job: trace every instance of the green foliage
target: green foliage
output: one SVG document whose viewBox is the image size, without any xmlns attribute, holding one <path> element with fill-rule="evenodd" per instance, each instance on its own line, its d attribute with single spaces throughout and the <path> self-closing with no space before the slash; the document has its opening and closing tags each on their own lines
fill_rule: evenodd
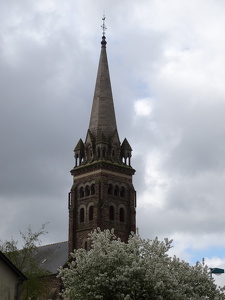
<svg viewBox="0 0 225 300">
<path fill-rule="evenodd" d="M 72 254 L 72 259 L 67 268 L 60 268 L 59 275 L 63 281 L 65 289 L 63 294 L 71 300 L 93 300 L 97 299 L 106 300 L 148 300 L 146 299 L 181 300 L 213 299 L 221 300 L 225 299 L 222 289 L 218 288 L 215 284 L 213 279 L 209 277 L 208 268 L 198 263 L 194 267 L 176 257 L 170 257 L 167 252 L 171 247 L 172 242 L 167 239 L 160 241 L 156 238 L 153 240 L 145 240 L 136 235 L 132 234 L 129 239 L 128 243 L 124 243 L 114 235 L 113 231 L 106 230 L 102 233 L 99 229 L 90 234 L 91 250 L 87 251 L 83 249 L 75 250 Z"/>
<path fill-rule="evenodd" d="M 40 236 L 47 233 L 45 229 L 46 224 L 43 224 L 37 232 L 32 232 L 30 225 L 27 229 L 27 232 L 23 233 L 19 231 L 23 241 L 22 249 L 18 249 L 18 242 L 12 239 L 10 241 L 6 241 L 0 245 L 0 249 L 10 260 L 29 280 L 24 281 L 21 287 L 20 293 L 21 295 L 20 299 L 22 300 L 31 299 L 31 297 L 36 297 L 41 295 L 45 293 L 47 286 L 44 281 L 44 277 L 49 273 L 40 267 L 36 262 L 34 257 L 35 251 L 40 244 Z"/>
</svg>

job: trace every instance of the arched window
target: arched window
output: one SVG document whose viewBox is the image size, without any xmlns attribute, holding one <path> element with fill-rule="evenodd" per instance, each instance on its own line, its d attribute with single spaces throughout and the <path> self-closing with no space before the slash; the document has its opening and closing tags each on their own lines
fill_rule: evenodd
<svg viewBox="0 0 225 300">
<path fill-rule="evenodd" d="M 124 222 L 125 221 L 125 217 L 124 208 L 121 207 L 119 210 L 119 220 L 120 222 Z"/>
<path fill-rule="evenodd" d="M 125 197 L 125 188 L 122 186 L 120 191 L 120 195 L 121 197 Z"/>
<path fill-rule="evenodd" d="M 114 189 L 114 195 L 117 196 L 119 195 L 119 187 L 116 185 Z"/>
<path fill-rule="evenodd" d="M 83 223 L 84 221 L 84 210 L 83 206 L 80 210 L 80 223 Z"/>
<path fill-rule="evenodd" d="M 109 184 L 108 189 L 108 194 L 112 195 L 113 191 L 113 188 L 112 184 Z"/>
<path fill-rule="evenodd" d="M 109 208 L 109 219 L 113 221 L 114 221 L 115 217 L 114 205 L 113 207 L 112 204 Z"/>
<path fill-rule="evenodd" d="M 88 248 L 88 244 L 86 240 L 84 243 L 84 248 L 87 252 Z"/>
<path fill-rule="evenodd" d="M 90 189 L 88 185 L 85 187 L 85 196 L 89 196 L 90 194 Z"/>
<path fill-rule="evenodd" d="M 91 187 L 91 195 L 94 195 L 95 193 L 95 184 L 92 184 Z"/>
<path fill-rule="evenodd" d="M 80 187 L 79 194 L 80 194 L 80 198 L 83 198 L 84 196 L 84 188 L 82 187 Z"/>
<path fill-rule="evenodd" d="M 92 221 L 93 219 L 94 212 L 92 204 L 89 208 L 89 221 Z"/>
</svg>

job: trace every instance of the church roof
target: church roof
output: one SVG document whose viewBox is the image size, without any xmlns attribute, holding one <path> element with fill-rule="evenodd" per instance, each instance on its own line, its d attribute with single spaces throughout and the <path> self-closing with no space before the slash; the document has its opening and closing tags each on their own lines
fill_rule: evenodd
<svg viewBox="0 0 225 300">
<path fill-rule="evenodd" d="M 34 258 L 37 264 L 42 268 L 48 271 L 52 274 L 56 274 L 59 267 L 64 265 L 68 260 L 68 242 L 62 242 L 58 243 L 41 246 L 36 248 Z"/>
<path fill-rule="evenodd" d="M 98 69 L 95 89 L 90 120 L 89 129 L 94 136 L 95 137 L 99 137 L 100 133 L 104 135 L 106 139 L 110 139 L 113 134 L 117 128 L 116 121 L 112 92 L 110 78 L 108 63 L 106 49 L 106 39 L 103 34 L 101 45 L 102 44 L 100 57 Z"/>
</svg>

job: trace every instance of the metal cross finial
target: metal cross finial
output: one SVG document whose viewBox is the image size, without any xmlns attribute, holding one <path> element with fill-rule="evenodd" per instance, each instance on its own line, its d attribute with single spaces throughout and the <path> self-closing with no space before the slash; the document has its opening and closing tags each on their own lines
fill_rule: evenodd
<svg viewBox="0 0 225 300">
<path fill-rule="evenodd" d="M 107 29 L 107 27 L 105 25 L 105 14 L 103 14 L 103 19 L 102 17 L 103 23 L 101 27 L 103 31 L 103 36 L 105 36 L 105 32 Z"/>
</svg>

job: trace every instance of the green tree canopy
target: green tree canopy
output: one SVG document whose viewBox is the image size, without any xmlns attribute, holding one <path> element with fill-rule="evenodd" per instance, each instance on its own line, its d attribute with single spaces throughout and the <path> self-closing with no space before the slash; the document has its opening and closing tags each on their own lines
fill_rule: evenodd
<svg viewBox="0 0 225 300">
<path fill-rule="evenodd" d="M 83 249 L 76 250 L 71 254 L 72 258 L 67 268 L 61 268 L 59 274 L 64 284 L 64 296 L 72 300 L 93 300 L 97 299 L 108 300 L 145 300 L 149 299 L 178 300 L 210 299 L 219 300 L 225 299 L 222 288 L 216 286 L 214 279 L 209 277 L 209 271 L 207 266 L 197 263 L 194 267 L 176 257 L 170 257 L 167 252 L 171 247 L 172 242 L 167 239 L 160 241 L 156 238 L 153 240 L 145 240 L 140 238 L 140 236 L 132 234 L 129 239 L 128 243 L 121 242 L 121 240 L 114 235 L 113 231 L 106 230 L 103 232 L 96 230 L 90 235 L 91 249 L 87 251 Z"/>
</svg>

